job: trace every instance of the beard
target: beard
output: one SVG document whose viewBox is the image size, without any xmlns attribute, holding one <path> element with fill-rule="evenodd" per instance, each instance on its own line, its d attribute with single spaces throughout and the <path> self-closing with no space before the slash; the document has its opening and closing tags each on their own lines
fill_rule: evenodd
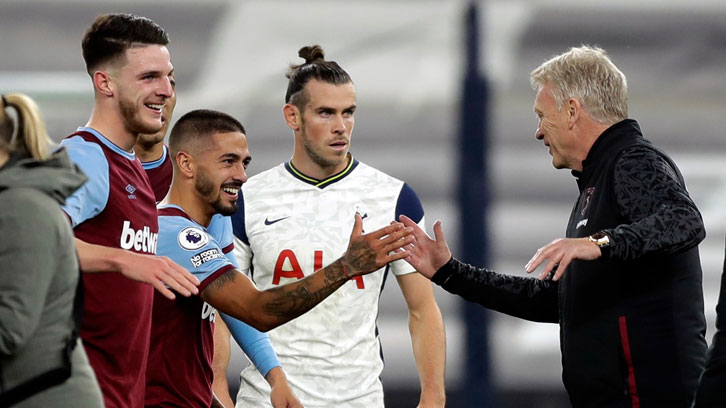
<svg viewBox="0 0 726 408">
<path fill-rule="evenodd" d="M 343 161 L 347 160 L 347 151 L 342 157 L 329 159 L 324 157 L 320 149 L 315 146 L 307 137 L 304 131 L 301 134 L 303 143 L 303 147 L 308 157 L 318 166 L 323 169 L 327 169 L 331 168 L 336 167 L 342 163 Z"/>
<path fill-rule="evenodd" d="M 208 178 L 204 172 L 200 168 L 195 181 L 195 189 L 201 196 L 209 199 L 210 204 L 216 213 L 226 216 L 231 216 L 238 210 L 238 203 L 235 201 L 230 204 L 224 204 L 225 200 L 221 197 L 221 193 L 219 193 L 215 201 L 213 198 L 214 192 L 222 190 L 220 188 L 216 188 L 213 182 Z"/>
<path fill-rule="evenodd" d="M 158 132 L 161 127 L 161 122 L 159 126 L 146 124 L 141 120 L 139 111 L 136 104 L 132 101 L 127 100 L 120 96 L 119 101 L 119 105 L 124 126 L 131 134 L 142 134 L 140 133 L 150 134 Z"/>
</svg>

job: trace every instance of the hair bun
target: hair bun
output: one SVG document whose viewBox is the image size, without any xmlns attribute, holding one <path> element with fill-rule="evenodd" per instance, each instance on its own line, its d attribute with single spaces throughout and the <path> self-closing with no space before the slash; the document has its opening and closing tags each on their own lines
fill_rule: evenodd
<svg viewBox="0 0 726 408">
<path fill-rule="evenodd" d="M 305 59 L 305 64 L 311 63 L 317 60 L 324 60 L 325 55 L 323 50 L 320 45 L 313 45 L 311 46 L 307 46 L 300 49 L 298 53 L 299 57 Z"/>
</svg>

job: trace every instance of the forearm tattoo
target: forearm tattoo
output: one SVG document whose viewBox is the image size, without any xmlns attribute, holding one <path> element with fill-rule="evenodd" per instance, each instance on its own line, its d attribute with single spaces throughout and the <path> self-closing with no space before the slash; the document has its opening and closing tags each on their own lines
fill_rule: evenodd
<svg viewBox="0 0 726 408">
<path fill-rule="evenodd" d="M 226 285 L 226 284 L 234 282 L 238 272 L 234 269 L 230 269 L 215 279 L 209 284 L 208 288 L 215 290 L 219 289 Z"/>
<path fill-rule="evenodd" d="M 265 313 L 280 318 L 285 321 L 292 319 L 308 311 L 319 303 L 341 286 L 348 280 L 343 270 L 340 262 L 335 262 L 323 269 L 323 275 L 321 284 L 315 281 L 321 279 L 314 275 L 293 283 L 265 291 L 272 296 L 272 300 L 265 303 L 262 307 Z"/>
</svg>

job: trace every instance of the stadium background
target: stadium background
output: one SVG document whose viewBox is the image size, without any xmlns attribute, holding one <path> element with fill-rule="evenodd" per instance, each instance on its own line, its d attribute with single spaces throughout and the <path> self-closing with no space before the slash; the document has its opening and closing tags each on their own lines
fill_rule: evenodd
<svg viewBox="0 0 726 408">
<path fill-rule="evenodd" d="M 249 1 L 213 0 L 204 1 L 0 0 L 0 92 L 25 91 L 39 102 L 53 139 L 59 140 L 87 121 L 93 96 L 80 53 L 80 35 L 96 15 L 108 12 L 131 12 L 150 17 L 168 30 L 178 83 L 178 102 L 175 118 L 195 107 L 220 109 L 239 118 L 247 128 L 253 157 L 252 175 L 290 158 L 291 133 L 282 122 L 281 111 L 286 83 L 284 72 L 302 45 L 318 43 L 351 74 L 357 86 L 359 110 L 351 149 L 357 158 L 408 182 L 421 195 L 428 223 L 441 219 L 454 253 L 459 253 L 461 216 L 457 196 L 463 78 L 468 55 L 464 43 L 466 28 L 464 16 L 472 3 L 478 8 L 478 71 L 488 84 L 487 132 L 468 137 L 487 137 L 488 153 L 480 159 L 487 171 L 489 266 L 504 273 L 523 274 L 523 266 L 538 247 L 562 235 L 577 188 L 568 172 L 552 170 L 549 156 L 534 136 L 536 121 L 532 109 L 534 94 L 528 83 L 528 72 L 548 57 L 583 43 L 603 46 L 629 79 L 630 116 L 640 121 L 646 136 L 671 154 L 684 172 L 691 194 L 704 215 L 708 236 L 701 248 L 709 342 L 712 334 L 726 231 L 726 170 L 724 164 L 726 36 L 726 2 L 716 0 L 583 2 L 567 0 L 495 1 Z M 561 382 L 557 327 L 491 314 L 488 319 L 492 401 L 478 400 L 477 406 L 516 407 L 559 407 L 568 405 Z M 389 406 L 415 406 L 418 383 L 408 335 L 405 305 L 394 281 L 383 291 L 379 324 L 386 362 L 383 380 Z M 473 405 L 467 394 L 482 398 L 486 390 L 468 388 L 466 368 L 473 354 L 464 341 L 467 326 L 460 299 L 437 289 L 436 295 L 447 325 L 447 384 L 450 407 Z M 233 385 L 244 359 L 238 353 L 228 374 Z"/>
</svg>

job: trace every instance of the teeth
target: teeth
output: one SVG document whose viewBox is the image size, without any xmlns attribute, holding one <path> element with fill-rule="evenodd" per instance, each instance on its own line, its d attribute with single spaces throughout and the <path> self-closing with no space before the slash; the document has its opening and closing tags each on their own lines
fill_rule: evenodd
<svg viewBox="0 0 726 408">
<path fill-rule="evenodd" d="M 224 191 L 230 194 L 235 195 L 238 193 L 239 189 L 240 188 L 223 188 L 223 192 Z"/>
<path fill-rule="evenodd" d="M 163 109 L 164 104 L 147 104 L 147 106 L 153 109 L 159 110 Z"/>
</svg>

